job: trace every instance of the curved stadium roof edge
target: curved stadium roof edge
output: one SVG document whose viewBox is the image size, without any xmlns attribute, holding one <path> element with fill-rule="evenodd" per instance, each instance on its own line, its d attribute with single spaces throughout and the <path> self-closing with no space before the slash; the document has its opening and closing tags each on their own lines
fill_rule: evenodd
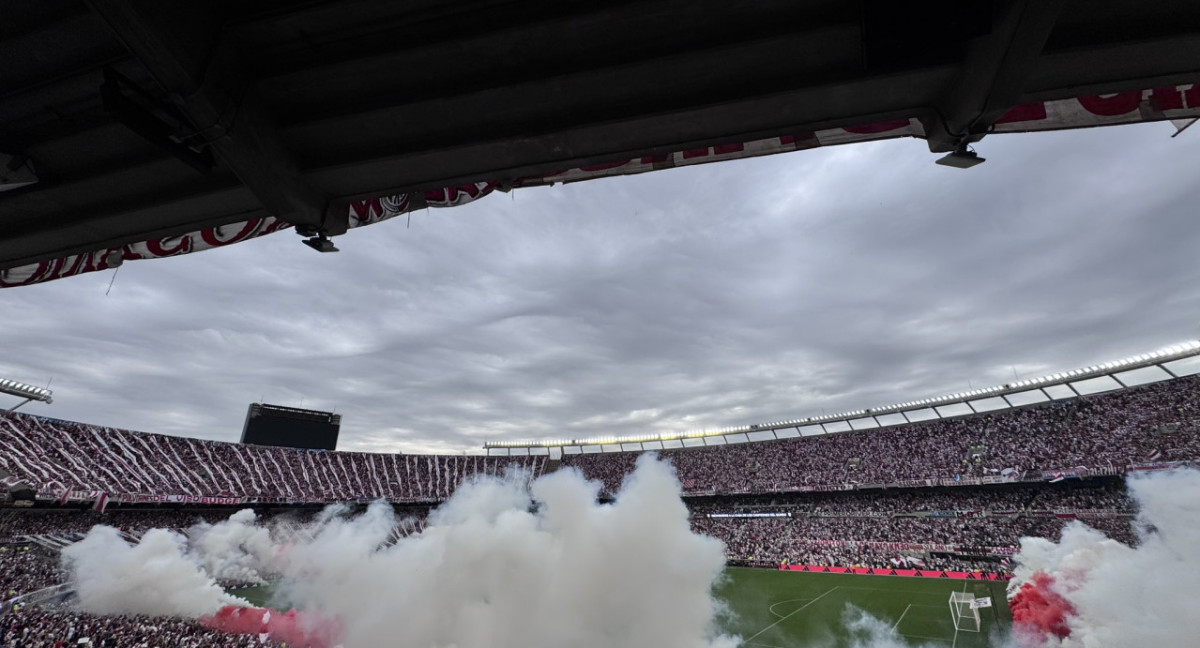
<svg viewBox="0 0 1200 648">
<path fill-rule="evenodd" d="M 563 439 L 488 442 L 483 445 L 486 450 L 507 449 L 559 448 L 590 446 L 599 446 L 724 437 L 728 435 L 767 432 L 858 420 L 886 415 L 920 411 L 958 404 L 968 404 L 974 401 L 992 398 L 1001 398 L 1012 407 L 1006 396 L 1044 390 L 1047 386 L 1066 385 L 1077 394 L 1071 384 L 1094 378 L 1111 377 L 1123 386 L 1116 374 L 1148 367 L 1158 366 L 1171 375 L 1175 375 L 1162 364 L 1200 355 L 1200 339 L 1162 347 L 1156 351 L 1030 379 L 1019 380 L 992 387 L 977 389 L 879 407 L 774 422 L 672 433 Z"/>
<path fill-rule="evenodd" d="M 115 268 L 126 262 L 188 255 L 291 229 L 316 251 L 336 252 L 332 237 L 418 210 L 464 205 L 497 192 L 892 138 L 918 139 L 945 166 L 967 168 L 984 160 L 969 147 L 997 135 L 1172 120 L 1182 125 L 1200 118 L 1200 4 L 1194 0 L 1014 1 L 943 3 L 937 12 L 914 0 L 724 2 L 720 0 L 614 2 L 319 2 L 296 0 L 158 2 L 123 0 L 0 0 L 0 50 L 11 62 L 0 70 L 0 290 Z"/>
</svg>

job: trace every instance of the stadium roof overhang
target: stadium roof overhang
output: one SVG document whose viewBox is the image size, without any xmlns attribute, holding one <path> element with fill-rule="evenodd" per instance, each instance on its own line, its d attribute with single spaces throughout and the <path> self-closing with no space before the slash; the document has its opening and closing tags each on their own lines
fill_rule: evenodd
<svg viewBox="0 0 1200 648">
<path fill-rule="evenodd" d="M 1065 384 L 1075 396 L 1081 395 L 1073 385 L 1082 381 L 1107 377 L 1124 386 L 1118 375 L 1146 367 L 1160 367 L 1167 376 L 1177 377 L 1165 364 L 1200 355 L 1200 340 L 1194 340 L 1123 359 L 986 388 L 978 389 L 880 407 L 775 422 L 661 434 L 562 439 L 489 442 L 484 444 L 484 449 L 521 449 L 608 446 L 722 437 L 815 427 L 822 431 L 826 425 L 872 419 L 891 414 L 900 414 L 908 422 L 907 413 L 929 410 L 942 417 L 938 408 L 966 403 L 971 413 L 976 411 L 970 403 L 999 397 L 1009 409 L 1015 405 L 1007 397 L 1040 390 L 1047 399 L 1053 400 L 1044 390 L 1049 387 Z"/>
<path fill-rule="evenodd" d="M 933 152 L 956 151 L 988 134 L 1200 116 L 1200 5 L 1190 0 L 919 0 L 763 0 L 736 4 L 721 0 L 419 0 L 412 1 L 230 0 L 0 0 L 0 286 L 24 285 L 118 265 L 126 260 L 169 256 L 224 245 L 295 226 L 305 236 L 334 235 L 420 207 L 459 205 L 493 191 L 888 137 L 921 136 Z"/>
</svg>

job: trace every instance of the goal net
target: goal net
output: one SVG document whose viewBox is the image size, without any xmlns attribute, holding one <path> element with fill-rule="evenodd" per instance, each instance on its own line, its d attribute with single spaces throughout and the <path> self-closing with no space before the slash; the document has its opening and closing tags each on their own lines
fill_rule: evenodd
<svg viewBox="0 0 1200 648">
<path fill-rule="evenodd" d="M 955 629 L 959 631 L 979 632 L 981 623 L 979 610 L 975 604 L 975 594 L 963 592 L 952 592 L 949 601 L 949 605 Z"/>
</svg>

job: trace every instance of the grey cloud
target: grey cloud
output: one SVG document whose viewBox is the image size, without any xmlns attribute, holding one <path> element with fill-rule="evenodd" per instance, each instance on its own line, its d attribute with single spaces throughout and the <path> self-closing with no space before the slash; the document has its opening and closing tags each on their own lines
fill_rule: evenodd
<svg viewBox="0 0 1200 648">
<path fill-rule="evenodd" d="M 1023 375 L 1089 364 L 1197 336 L 1200 307 L 1195 175 L 1200 149 L 1160 124 L 1066 133 L 990 137 L 978 146 L 989 162 L 968 172 L 937 167 L 921 142 L 906 140 L 812 151 L 499 195 L 463 207 L 428 211 L 347 234 L 337 255 L 315 255 L 288 233 L 190 257 L 127 264 L 106 298 L 107 274 L 0 292 L 0 321 L 8 334 L 0 374 L 36 383 L 53 375 L 58 402 L 28 411 L 143 430 L 236 440 L 246 404 L 256 400 L 339 410 L 344 415 L 343 448 L 472 451 L 484 440 L 670 431 L 765 421 L 884 404 L 1012 379 L 1013 368 Z"/>
</svg>

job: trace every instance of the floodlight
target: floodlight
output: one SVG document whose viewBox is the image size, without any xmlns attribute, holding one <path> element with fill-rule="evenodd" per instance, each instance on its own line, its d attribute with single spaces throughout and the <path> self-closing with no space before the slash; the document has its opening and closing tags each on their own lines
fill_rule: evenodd
<svg viewBox="0 0 1200 648">
<path fill-rule="evenodd" d="M 7 379 L 0 379 L 0 393 L 2 393 L 28 400 L 34 400 L 47 403 L 52 403 L 52 392 L 48 389 L 34 386 Z"/>
<path fill-rule="evenodd" d="M 986 161 L 972 150 L 963 146 L 958 149 L 936 160 L 936 164 L 958 168 L 965 169 L 973 167 Z"/>
<path fill-rule="evenodd" d="M 310 238 L 304 239 L 303 243 L 308 246 L 319 252 L 325 253 L 338 252 L 339 250 L 327 236 L 323 234 L 319 234 Z"/>
<path fill-rule="evenodd" d="M 4 153 L 0 152 L 0 192 L 12 190 L 37 183 L 39 179 L 29 158 L 23 155 Z"/>
</svg>

